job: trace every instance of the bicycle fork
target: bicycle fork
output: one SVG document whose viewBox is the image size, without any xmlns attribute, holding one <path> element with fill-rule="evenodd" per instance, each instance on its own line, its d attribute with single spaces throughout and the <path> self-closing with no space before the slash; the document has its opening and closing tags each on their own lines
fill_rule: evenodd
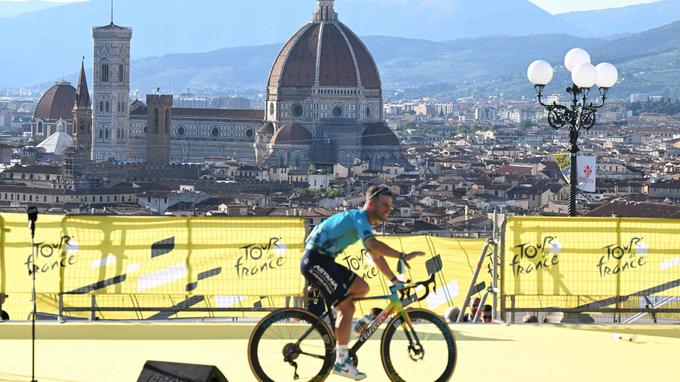
<svg viewBox="0 0 680 382">
<path fill-rule="evenodd" d="M 414 361 L 422 360 L 424 357 L 424 350 L 421 344 L 417 334 L 413 327 L 413 323 L 410 318 L 406 311 L 402 311 L 402 315 L 403 319 L 401 326 L 409 342 L 408 350 L 410 358 Z"/>
</svg>

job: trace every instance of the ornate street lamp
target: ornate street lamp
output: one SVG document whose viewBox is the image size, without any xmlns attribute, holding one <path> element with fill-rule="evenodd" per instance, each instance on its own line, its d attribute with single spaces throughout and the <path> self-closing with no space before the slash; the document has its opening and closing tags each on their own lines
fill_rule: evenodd
<svg viewBox="0 0 680 382">
<path fill-rule="evenodd" d="M 576 48 L 569 51 L 565 56 L 564 65 L 571 72 L 572 86 L 565 89 L 572 96 L 571 104 L 566 106 L 555 103 L 547 104 L 543 102 L 543 91 L 545 87 L 553 78 L 553 67 L 545 61 L 541 60 L 534 61 L 528 68 L 527 74 L 530 81 L 536 89 L 538 101 L 548 112 L 548 122 L 551 127 L 557 130 L 565 126 L 569 127 L 571 161 L 570 176 L 570 193 L 569 216 L 576 216 L 577 157 L 579 150 L 577 143 L 581 129 L 588 130 L 594 126 L 596 118 L 596 111 L 601 108 L 604 104 L 608 90 L 618 81 L 618 71 L 612 64 L 604 63 L 595 66 L 591 65 L 590 56 L 584 49 Z M 599 89 L 599 97 L 601 101 L 598 105 L 588 101 L 588 94 L 591 88 L 596 85 Z"/>
</svg>

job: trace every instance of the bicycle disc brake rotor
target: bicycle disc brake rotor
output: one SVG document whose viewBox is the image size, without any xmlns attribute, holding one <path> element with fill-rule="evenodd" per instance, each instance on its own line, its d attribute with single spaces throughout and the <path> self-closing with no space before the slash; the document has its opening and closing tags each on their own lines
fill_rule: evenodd
<svg viewBox="0 0 680 382">
<path fill-rule="evenodd" d="M 293 343 L 289 343 L 284 346 L 283 351 L 284 361 L 289 362 L 290 362 L 298 358 L 301 352 L 301 350 L 299 346 Z"/>
<path fill-rule="evenodd" d="M 416 344 L 414 345 L 409 345 L 408 349 L 410 358 L 414 361 L 418 361 L 423 359 L 424 357 L 424 350 L 421 344 Z"/>
</svg>

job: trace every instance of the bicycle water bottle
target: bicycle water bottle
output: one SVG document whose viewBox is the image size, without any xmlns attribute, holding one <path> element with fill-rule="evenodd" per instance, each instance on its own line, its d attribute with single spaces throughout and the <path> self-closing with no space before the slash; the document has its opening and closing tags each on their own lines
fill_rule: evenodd
<svg viewBox="0 0 680 382">
<path fill-rule="evenodd" d="M 366 315 L 357 321 L 354 327 L 354 331 L 356 332 L 358 336 L 361 336 L 362 334 L 370 324 L 372 320 L 371 316 L 370 315 Z"/>
</svg>

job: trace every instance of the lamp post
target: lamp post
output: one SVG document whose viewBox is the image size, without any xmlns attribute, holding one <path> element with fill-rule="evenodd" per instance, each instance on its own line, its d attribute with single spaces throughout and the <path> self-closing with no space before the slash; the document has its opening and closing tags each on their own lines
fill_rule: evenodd
<svg viewBox="0 0 680 382">
<path fill-rule="evenodd" d="M 569 130 L 570 154 L 570 191 L 569 216 L 576 216 L 576 189 L 578 180 L 577 167 L 578 142 L 579 134 L 582 129 L 588 130 L 594 126 L 596 118 L 596 111 L 604 105 L 608 90 L 618 81 L 618 73 L 616 68 L 608 63 L 602 63 L 596 66 L 591 65 L 590 56 L 584 49 L 576 48 L 569 51 L 565 56 L 564 65 L 571 72 L 572 86 L 566 88 L 566 92 L 570 94 L 571 102 L 568 106 L 557 104 L 557 102 L 547 104 L 543 102 L 543 91 L 545 87 L 553 78 L 553 68 L 548 62 L 541 60 L 534 61 L 528 68 L 527 73 L 529 80 L 535 87 L 539 104 L 543 106 L 548 112 L 548 124 L 556 130 L 568 126 Z M 599 90 L 599 96 L 601 100 L 598 105 L 588 101 L 589 90 L 597 84 Z"/>
</svg>

